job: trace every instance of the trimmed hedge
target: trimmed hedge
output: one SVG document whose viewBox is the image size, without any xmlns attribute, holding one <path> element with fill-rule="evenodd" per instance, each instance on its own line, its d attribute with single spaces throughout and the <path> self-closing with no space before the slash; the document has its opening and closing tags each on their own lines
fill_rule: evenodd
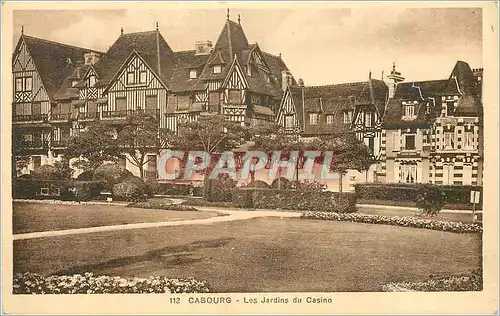
<svg viewBox="0 0 500 316">
<path fill-rule="evenodd" d="M 355 192 L 357 200 L 371 200 L 395 202 L 409 202 L 416 203 L 418 189 L 423 186 L 420 184 L 399 184 L 396 183 L 392 184 L 355 184 Z M 460 186 L 444 185 L 437 186 L 444 192 L 445 196 L 444 200 L 446 204 L 458 204 L 467 206 L 467 210 L 471 208 L 470 200 L 470 194 L 471 190 L 480 191 L 482 196 L 482 187 L 479 187 L 467 185 Z M 482 209 L 482 197 L 480 203 L 476 205 L 476 209 Z"/>
<path fill-rule="evenodd" d="M 227 202 L 232 201 L 233 191 L 236 186 L 236 181 L 226 178 L 220 179 L 214 179 L 208 180 L 208 189 L 206 193 L 205 199 L 210 202 Z"/>
<path fill-rule="evenodd" d="M 234 190 L 233 199 L 233 204 L 237 207 L 263 209 L 312 210 L 320 210 L 332 212 L 355 212 L 355 195 L 352 193 L 342 193 L 326 191 L 310 190 L 287 190 L 267 189 L 245 188 L 238 188 Z"/>
<path fill-rule="evenodd" d="M 41 181 L 25 179 L 15 179 L 12 186 L 13 192 L 13 198 L 36 199 L 58 198 L 62 200 L 70 200 L 87 201 L 98 197 L 102 188 L 102 183 L 99 181 L 80 181 L 72 179 L 66 180 L 49 180 Z M 39 194 L 41 188 L 49 188 L 49 194 L 46 196 Z"/>
<path fill-rule="evenodd" d="M 451 222 L 445 221 L 440 221 L 428 219 L 423 219 L 407 216 L 389 216 L 365 214 L 356 213 L 351 214 L 328 212 L 308 212 L 301 215 L 301 219 L 326 220 L 339 221 L 356 222 L 374 224 L 382 224 L 386 225 L 407 227 L 427 229 L 457 233 L 482 233 L 483 229 L 481 225 L 474 223 Z"/>
<path fill-rule="evenodd" d="M 151 277 L 147 279 L 139 278 L 128 279 L 119 277 L 101 276 L 95 276 L 91 273 L 57 276 L 57 275 L 45 277 L 34 273 L 17 273 L 13 279 L 13 294 L 105 294 L 170 293 L 208 293 L 212 291 L 206 281 L 198 281 L 192 278 L 182 279 L 170 279 L 162 276 L 158 277 Z"/>
<path fill-rule="evenodd" d="M 149 180 L 146 182 L 152 191 L 153 194 L 163 195 L 180 196 L 190 196 L 192 191 L 193 196 L 197 196 L 199 197 L 203 196 L 203 187 L 194 186 L 190 184 L 185 184 L 163 183 L 159 183 L 155 180 Z"/>
<path fill-rule="evenodd" d="M 432 279 L 422 282 L 394 282 L 387 284 L 382 287 L 382 291 L 387 292 L 427 292 L 450 291 L 483 291 L 483 285 L 482 270 L 480 269 L 466 275 L 430 278 Z"/>
</svg>

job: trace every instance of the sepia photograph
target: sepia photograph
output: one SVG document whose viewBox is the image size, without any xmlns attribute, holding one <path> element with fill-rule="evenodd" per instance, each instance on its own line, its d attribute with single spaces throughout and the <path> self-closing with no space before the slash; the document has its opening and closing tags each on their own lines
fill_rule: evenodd
<svg viewBox="0 0 500 316">
<path fill-rule="evenodd" d="M 440 295 L 466 294 L 474 305 L 489 291 L 488 301 L 473 311 L 498 312 L 497 238 L 498 144 L 498 51 L 497 8 L 484 2 L 449 5 L 373 5 L 304 3 L 160 3 L 145 5 L 90 3 L 88 7 L 64 3 L 38 8 L 25 4 L 10 8 L 8 22 L 2 23 L 3 64 L 2 179 L 3 233 L 3 256 L 3 289 L 13 301 L 61 302 L 75 298 L 75 309 L 89 299 L 105 301 L 145 299 L 159 301 L 160 313 L 183 313 L 182 306 L 226 313 L 237 307 L 244 313 L 255 307 L 261 312 L 282 311 L 311 313 L 316 307 L 333 314 L 345 295 L 370 294 L 388 298 L 398 292 L 430 298 L 427 308 L 422 300 L 422 311 L 439 313 L 445 304 Z M 387 312 L 414 312 L 401 306 L 382 304 Z M 31 312 L 50 311 L 57 304 L 37 309 L 33 303 Z M 360 295 L 351 304 L 364 304 Z"/>
</svg>

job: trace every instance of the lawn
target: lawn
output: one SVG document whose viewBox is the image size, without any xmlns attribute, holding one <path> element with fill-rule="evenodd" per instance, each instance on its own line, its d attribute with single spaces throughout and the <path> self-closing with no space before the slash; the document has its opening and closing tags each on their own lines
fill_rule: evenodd
<svg viewBox="0 0 500 316">
<path fill-rule="evenodd" d="M 175 211 L 154 210 L 135 208 L 126 208 L 125 206 L 111 205 L 72 205 L 29 203 L 16 203 L 13 203 L 13 234 L 33 232 L 48 231 L 101 226 L 140 223 L 196 219 L 207 218 L 213 216 L 217 216 L 217 212 Z"/>
<path fill-rule="evenodd" d="M 335 291 L 380 291 L 383 284 L 391 282 L 425 280 L 431 275 L 440 275 L 464 273 L 479 267 L 481 262 L 481 235 L 471 234 L 457 234 L 439 231 L 368 224 L 311 220 L 268 218 L 254 219 L 205 225 L 194 225 L 97 233 L 14 241 L 14 272 L 34 272 L 42 274 L 68 274 L 90 272 L 95 274 L 131 277 L 145 277 L 159 275 L 179 278 L 190 277 L 208 281 L 217 292 L 251 292 L 300 291 L 304 292 Z"/>
</svg>

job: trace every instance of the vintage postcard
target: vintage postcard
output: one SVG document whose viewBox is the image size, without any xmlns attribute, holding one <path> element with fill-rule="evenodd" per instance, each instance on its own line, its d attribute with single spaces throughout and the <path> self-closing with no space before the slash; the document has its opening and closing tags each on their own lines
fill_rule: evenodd
<svg viewBox="0 0 500 316">
<path fill-rule="evenodd" d="M 150 2 L 136 3 L 4 2 L 2 8 L 2 272 L 3 312 L 13 314 L 387 314 L 498 313 L 498 2 L 442 2 Z"/>
</svg>

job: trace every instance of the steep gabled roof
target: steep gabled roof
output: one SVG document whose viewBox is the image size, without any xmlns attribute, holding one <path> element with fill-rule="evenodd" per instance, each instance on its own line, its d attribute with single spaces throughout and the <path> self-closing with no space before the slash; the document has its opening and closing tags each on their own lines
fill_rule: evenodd
<svg viewBox="0 0 500 316">
<path fill-rule="evenodd" d="M 402 99 L 406 99 L 417 100 L 417 98 L 420 98 L 420 94 L 425 99 L 429 97 L 435 97 L 441 94 L 449 80 L 431 80 L 429 81 L 403 82 L 398 84 L 395 93 L 395 98 Z M 415 89 L 416 86 L 420 89 Z"/>
<path fill-rule="evenodd" d="M 99 54 L 103 54 L 95 50 L 73 46 L 51 41 L 30 36 L 23 34 L 18 43 L 18 47 L 22 41 L 24 41 L 37 69 L 48 95 L 52 99 L 54 94 L 61 86 L 66 78 L 73 73 L 77 61 L 84 60 L 84 53 L 94 52 Z"/>
<path fill-rule="evenodd" d="M 201 73 L 200 80 L 223 79 L 226 77 L 229 67 L 224 67 L 224 68 L 221 74 L 213 74 L 210 66 L 217 64 L 224 64 L 229 66 L 232 62 L 236 54 L 240 59 L 244 50 L 248 50 L 249 46 L 248 41 L 240 24 L 227 19 L 216 43 L 208 59 L 209 61 Z"/>
<path fill-rule="evenodd" d="M 95 66 L 95 68 L 100 78 L 97 84 L 99 86 L 104 86 L 108 85 L 117 72 L 133 51 L 136 51 L 148 64 L 153 71 L 157 74 L 159 73 L 158 69 L 160 68 L 161 76 L 163 82 L 169 82 L 175 63 L 174 53 L 159 31 L 151 31 L 131 33 L 121 35 L 108 50 L 105 55 Z M 157 66 L 160 61 L 160 67 Z"/>
</svg>

